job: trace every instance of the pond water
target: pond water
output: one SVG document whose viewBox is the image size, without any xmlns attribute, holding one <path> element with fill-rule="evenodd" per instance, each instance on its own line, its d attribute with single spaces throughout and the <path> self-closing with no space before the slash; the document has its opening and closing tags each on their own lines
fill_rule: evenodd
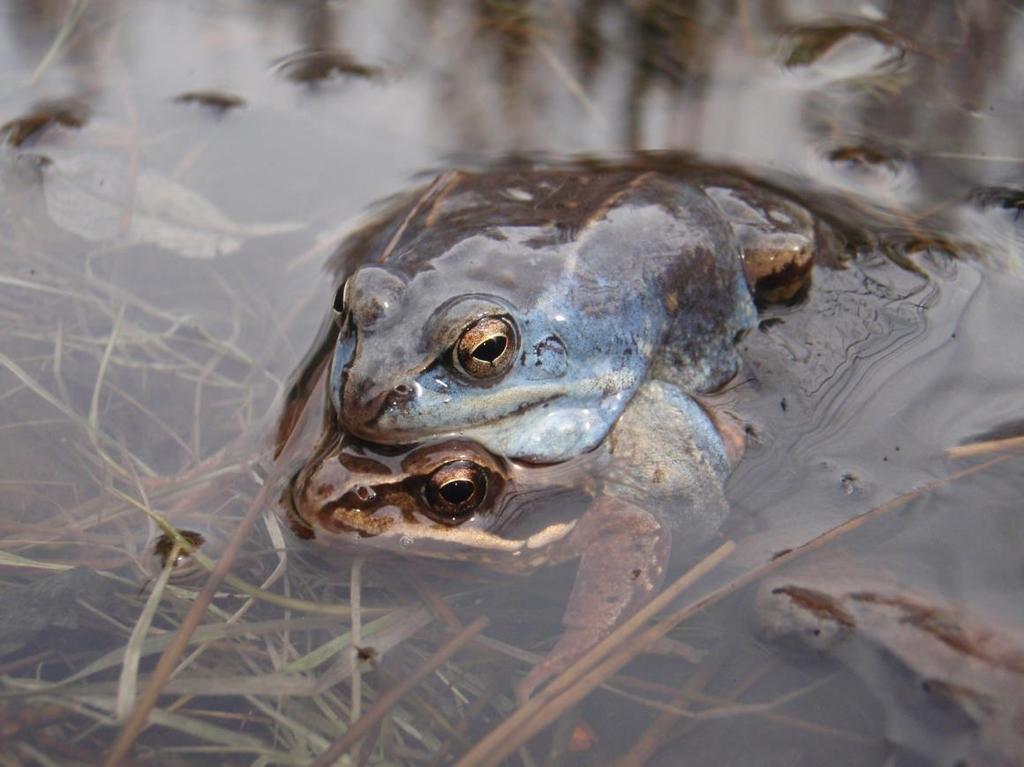
<svg viewBox="0 0 1024 767">
<path fill-rule="evenodd" d="M 0 756 L 10 764 L 308 764 L 335 744 L 342 763 L 395 764 L 1024 764 L 1024 527 L 1021 523 L 1024 350 L 1024 223 L 1024 85 L 1024 8 L 1004 0 L 959 3 L 703 2 L 244 1 L 9 0 L 0 10 L 0 481 L 5 501 L 0 516 Z M 542 164 L 584 160 L 676 171 L 713 166 L 772 185 L 806 204 L 827 226 L 808 291 L 795 303 L 762 307 L 759 327 L 740 342 L 745 368 L 728 388 L 748 421 L 748 448 L 725 488 L 731 510 L 715 542 L 736 547 L 660 616 L 682 608 L 653 652 L 637 634 L 618 643 L 632 660 L 615 675 L 591 669 L 574 699 L 547 698 L 515 715 L 514 685 L 557 639 L 575 565 L 510 576 L 479 565 L 404 557 L 360 557 L 296 538 L 277 509 L 270 445 L 285 393 L 329 310 L 336 283 L 325 267 L 334 248 L 388 196 L 424 183 L 445 167 L 480 169 L 511 158 Z M 162 519 L 204 537 L 200 552 L 216 561 L 251 508 L 257 515 L 196 633 L 177 631 L 207 581 L 201 563 L 164 582 L 152 550 Z M 145 694 L 174 635 L 190 642 L 164 660 L 182 664 L 154 704 Z M 456 637 L 469 642 L 437 667 L 424 664 Z M 669 584 L 700 558 L 675 563 Z M 400 684 L 429 670 L 409 692 Z"/>
</svg>

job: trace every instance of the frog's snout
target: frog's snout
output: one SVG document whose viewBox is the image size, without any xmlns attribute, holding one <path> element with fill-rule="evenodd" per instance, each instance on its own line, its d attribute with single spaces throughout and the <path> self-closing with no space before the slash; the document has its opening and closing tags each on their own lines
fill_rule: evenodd
<svg viewBox="0 0 1024 767">
<path fill-rule="evenodd" d="M 362 433 L 367 427 L 372 428 L 381 417 L 390 412 L 398 410 L 417 399 L 421 392 L 421 387 L 415 380 L 401 380 L 392 387 L 376 388 L 368 381 L 353 392 L 353 396 L 347 397 L 344 406 L 345 422 L 354 433 L 366 436 Z"/>
</svg>

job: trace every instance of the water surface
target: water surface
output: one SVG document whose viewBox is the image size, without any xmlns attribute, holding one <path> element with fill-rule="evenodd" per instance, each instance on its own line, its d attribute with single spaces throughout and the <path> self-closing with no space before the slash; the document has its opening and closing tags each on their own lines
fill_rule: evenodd
<svg viewBox="0 0 1024 767">
<path fill-rule="evenodd" d="M 74 2 L 13 0 L 0 6 L 0 338 L 1 601 L 6 626 L 0 640 L 5 761 L 94 765 L 113 745 L 136 699 L 122 656 L 141 617 L 152 623 L 140 662 L 140 690 L 204 580 L 171 582 L 145 619 L 155 526 L 146 509 L 203 534 L 215 558 L 258 490 L 247 462 L 264 454 L 282 393 L 320 324 L 334 287 L 322 268 L 333 248 L 375 203 L 453 165 L 476 168 L 510 157 L 725 165 L 788 190 L 829 221 L 839 235 L 823 253 L 804 301 L 769 309 L 742 345 L 749 368 L 733 385 L 753 423 L 752 445 L 727 487 L 733 510 L 721 534 L 739 549 L 682 598 L 690 602 L 838 526 L 834 540 L 689 617 L 670 636 L 693 647 L 680 655 L 644 655 L 508 759 L 510 764 L 822 764 L 1021 764 L 1020 697 L 1024 633 L 1020 455 L 1007 448 L 1022 434 L 1022 173 L 1024 12 L 1012 2 L 886 3 L 512 2 Z M 302 543 L 269 512 L 247 538 L 232 574 L 279 597 L 249 600 L 239 583 L 225 585 L 203 622 L 201 651 L 170 685 L 132 751 L 139 764 L 307 764 L 458 629 L 486 614 L 485 640 L 472 644 L 406 696 L 366 738 L 362 758 L 373 764 L 451 763 L 512 712 L 511 686 L 555 639 L 574 572 L 567 566 L 520 579 L 453 563 L 346 557 Z M 816 636 L 855 614 L 858 628 L 833 645 Z M 354 626 L 347 610 L 355 591 L 362 611 Z M 968 455 L 951 447 L 996 441 Z M 822 622 L 786 624 L 787 614 Z M 842 526 L 875 509 L 862 526 Z"/>
</svg>

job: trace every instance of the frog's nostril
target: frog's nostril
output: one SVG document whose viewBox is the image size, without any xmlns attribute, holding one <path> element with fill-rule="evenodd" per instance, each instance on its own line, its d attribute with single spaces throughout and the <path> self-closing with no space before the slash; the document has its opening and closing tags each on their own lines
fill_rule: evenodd
<svg viewBox="0 0 1024 767">
<path fill-rule="evenodd" d="M 365 509 L 371 506 L 377 497 L 377 493 L 371 486 L 365 485 L 356 485 L 343 495 L 338 502 L 341 507 L 352 509 Z"/>
<path fill-rule="evenodd" d="M 371 423 L 393 409 L 398 408 L 415 399 L 421 391 L 420 386 L 413 381 L 403 381 L 392 387 L 374 391 L 366 392 L 362 397 L 356 398 L 349 412 L 354 419 L 362 418 L 364 422 Z M 351 428 L 358 428 L 358 422 L 350 419 L 349 424 Z"/>
<path fill-rule="evenodd" d="M 376 495 L 375 491 L 370 487 L 365 485 L 359 485 L 353 489 L 353 492 L 358 499 L 363 502 L 367 502 L 373 500 Z"/>
<path fill-rule="evenodd" d="M 408 382 L 401 382 L 392 389 L 390 400 L 395 403 L 408 401 L 414 398 L 416 394 L 416 384 Z"/>
</svg>

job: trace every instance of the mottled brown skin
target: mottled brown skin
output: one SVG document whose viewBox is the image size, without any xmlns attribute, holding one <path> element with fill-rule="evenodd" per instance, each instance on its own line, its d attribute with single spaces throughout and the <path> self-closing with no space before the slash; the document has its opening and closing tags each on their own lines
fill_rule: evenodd
<svg viewBox="0 0 1024 767">
<path fill-rule="evenodd" d="M 618 624 L 646 602 L 662 584 L 671 540 L 670 531 L 653 515 L 618 497 L 602 496 L 592 499 L 578 519 L 560 519 L 550 511 L 560 495 L 571 495 L 582 486 L 594 491 L 594 474 L 598 462 L 590 458 L 556 470 L 512 464 L 495 457 L 473 443 L 453 441 L 418 448 L 398 457 L 369 457 L 363 444 L 340 445 L 295 477 L 288 502 L 294 526 L 303 537 L 347 545 L 359 542 L 378 548 L 403 550 L 416 555 L 472 560 L 503 572 L 528 573 L 540 567 L 579 558 L 576 581 L 563 617 L 564 631 L 549 655 L 516 688 L 520 701 L 606 636 Z M 432 472 L 449 463 L 474 464 L 486 486 L 478 505 L 464 521 L 443 520 L 443 514 L 430 507 L 429 495 L 424 489 Z"/>
<path fill-rule="evenodd" d="M 388 449 L 370 445 L 334 429 L 324 429 L 310 459 L 295 474 L 283 501 L 298 535 L 327 544 L 399 551 L 414 555 L 474 561 L 503 572 L 528 573 L 539 567 L 579 559 L 577 577 L 564 616 L 565 631 L 549 654 L 519 685 L 517 693 L 521 701 L 597 643 L 656 593 L 664 578 L 674 537 L 681 552 L 706 544 L 728 511 L 721 486 L 737 453 L 740 428 L 721 419 L 717 428 L 700 408 L 677 416 L 665 402 L 679 395 L 654 384 L 640 390 L 636 401 L 599 450 L 552 467 L 522 464 L 494 456 L 472 441 L 453 439 L 406 449 Z M 434 478 L 450 479 L 452 465 L 476 485 L 471 503 L 452 514 L 450 508 L 438 507 Z"/>
</svg>

